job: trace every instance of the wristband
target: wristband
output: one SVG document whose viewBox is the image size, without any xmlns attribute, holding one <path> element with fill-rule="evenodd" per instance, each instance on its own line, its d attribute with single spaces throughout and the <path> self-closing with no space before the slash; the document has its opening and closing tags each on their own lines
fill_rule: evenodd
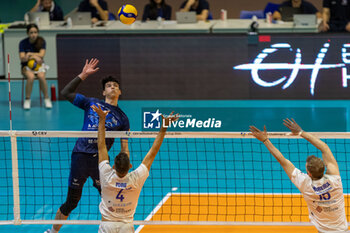
<svg viewBox="0 0 350 233">
<path fill-rule="evenodd" d="M 270 138 L 266 138 L 263 142 L 264 143 Z"/>
<path fill-rule="evenodd" d="M 301 135 L 301 134 L 305 131 L 301 130 L 298 134 L 300 137 Z"/>
</svg>

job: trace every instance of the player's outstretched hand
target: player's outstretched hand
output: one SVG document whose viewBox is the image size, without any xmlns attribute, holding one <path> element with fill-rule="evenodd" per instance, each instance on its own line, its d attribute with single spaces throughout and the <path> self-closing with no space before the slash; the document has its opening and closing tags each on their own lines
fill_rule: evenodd
<svg viewBox="0 0 350 233">
<path fill-rule="evenodd" d="M 87 58 L 86 61 L 86 62 L 80 75 L 78 76 L 83 80 L 85 80 L 88 76 L 93 74 L 97 72 L 99 69 L 99 67 L 96 67 L 99 62 L 99 60 L 95 58 L 92 58 L 89 62 Z"/>
<path fill-rule="evenodd" d="M 253 136 L 259 140 L 259 141 L 264 142 L 268 139 L 267 133 L 266 126 L 264 126 L 264 131 L 259 130 L 259 129 L 254 126 L 250 126 L 250 129 L 249 129 L 252 133 Z"/>
<path fill-rule="evenodd" d="M 110 111 L 104 111 L 102 110 L 100 105 L 98 105 L 98 107 L 94 105 L 90 107 L 97 113 L 100 118 L 101 119 L 105 119 L 108 114 Z"/>
<path fill-rule="evenodd" d="M 178 120 L 179 119 L 179 115 L 178 113 L 174 115 L 173 116 L 174 112 L 174 111 L 170 113 L 168 117 L 163 117 L 165 116 L 161 115 L 162 119 L 162 128 L 168 128 L 171 122 L 174 122 Z"/>
<path fill-rule="evenodd" d="M 302 132 L 302 131 L 301 127 L 297 124 L 293 118 L 291 120 L 287 118 L 287 119 L 282 120 L 284 121 L 283 124 L 288 128 L 291 130 L 292 134 L 297 135 L 301 132 Z"/>
</svg>

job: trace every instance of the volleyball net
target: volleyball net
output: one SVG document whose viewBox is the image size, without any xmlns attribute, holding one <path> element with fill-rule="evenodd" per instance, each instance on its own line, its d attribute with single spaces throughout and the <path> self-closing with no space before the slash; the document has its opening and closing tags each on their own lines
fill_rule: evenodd
<svg viewBox="0 0 350 233">
<path fill-rule="evenodd" d="M 247 134 L 236 133 L 200 132 L 168 132 L 152 166 L 149 177 L 146 181 L 140 196 L 134 220 L 136 225 L 155 224 L 215 224 L 219 225 L 254 224 L 281 224 L 290 225 L 309 224 L 308 211 L 305 203 L 297 188 L 293 185 L 279 164 L 260 141 Z M 100 196 L 97 190 L 93 187 L 91 178 L 85 183 L 81 200 L 79 204 L 66 221 L 54 221 L 56 212 L 66 199 L 72 150 L 78 137 L 96 137 L 98 132 L 36 131 L 0 131 L 0 149 L 1 153 L 0 170 L 0 224 L 51 224 L 55 223 L 76 224 L 99 224 L 100 215 L 99 210 Z M 296 167 L 305 172 L 305 162 L 308 155 L 313 154 L 321 158 L 321 153 L 304 139 L 284 133 L 270 133 L 271 140 L 284 156 L 293 162 Z M 111 161 L 120 150 L 120 138 L 129 138 L 130 159 L 134 170 L 138 167 L 152 145 L 157 132 L 107 132 L 106 137 L 117 138 L 109 153 Z M 330 146 L 338 162 L 343 182 L 347 214 L 349 218 L 349 182 L 350 172 L 348 158 L 350 150 L 350 133 L 315 133 Z"/>
</svg>

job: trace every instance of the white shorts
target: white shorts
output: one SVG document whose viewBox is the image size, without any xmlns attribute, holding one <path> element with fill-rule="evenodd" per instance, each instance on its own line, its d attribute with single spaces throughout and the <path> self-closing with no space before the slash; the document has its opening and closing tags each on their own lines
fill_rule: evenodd
<svg viewBox="0 0 350 233">
<path fill-rule="evenodd" d="M 131 223 L 117 222 L 105 221 L 101 221 L 99 228 L 98 233 L 134 233 L 134 225 Z"/>
</svg>

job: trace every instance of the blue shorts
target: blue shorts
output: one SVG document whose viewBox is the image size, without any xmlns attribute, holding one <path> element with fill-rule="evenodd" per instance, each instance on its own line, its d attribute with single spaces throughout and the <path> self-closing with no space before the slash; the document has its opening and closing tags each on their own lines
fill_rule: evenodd
<svg viewBox="0 0 350 233">
<path fill-rule="evenodd" d="M 69 180 L 69 187 L 76 189 L 82 189 L 88 177 L 91 177 L 93 181 L 93 186 L 97 188 L 100 192 L 101 189 L 99 176 L 98 159 L 98 154 L 91 154 L 87 153 L 73 152 L 71 156 L 71 164 Z"/>
</svg>

